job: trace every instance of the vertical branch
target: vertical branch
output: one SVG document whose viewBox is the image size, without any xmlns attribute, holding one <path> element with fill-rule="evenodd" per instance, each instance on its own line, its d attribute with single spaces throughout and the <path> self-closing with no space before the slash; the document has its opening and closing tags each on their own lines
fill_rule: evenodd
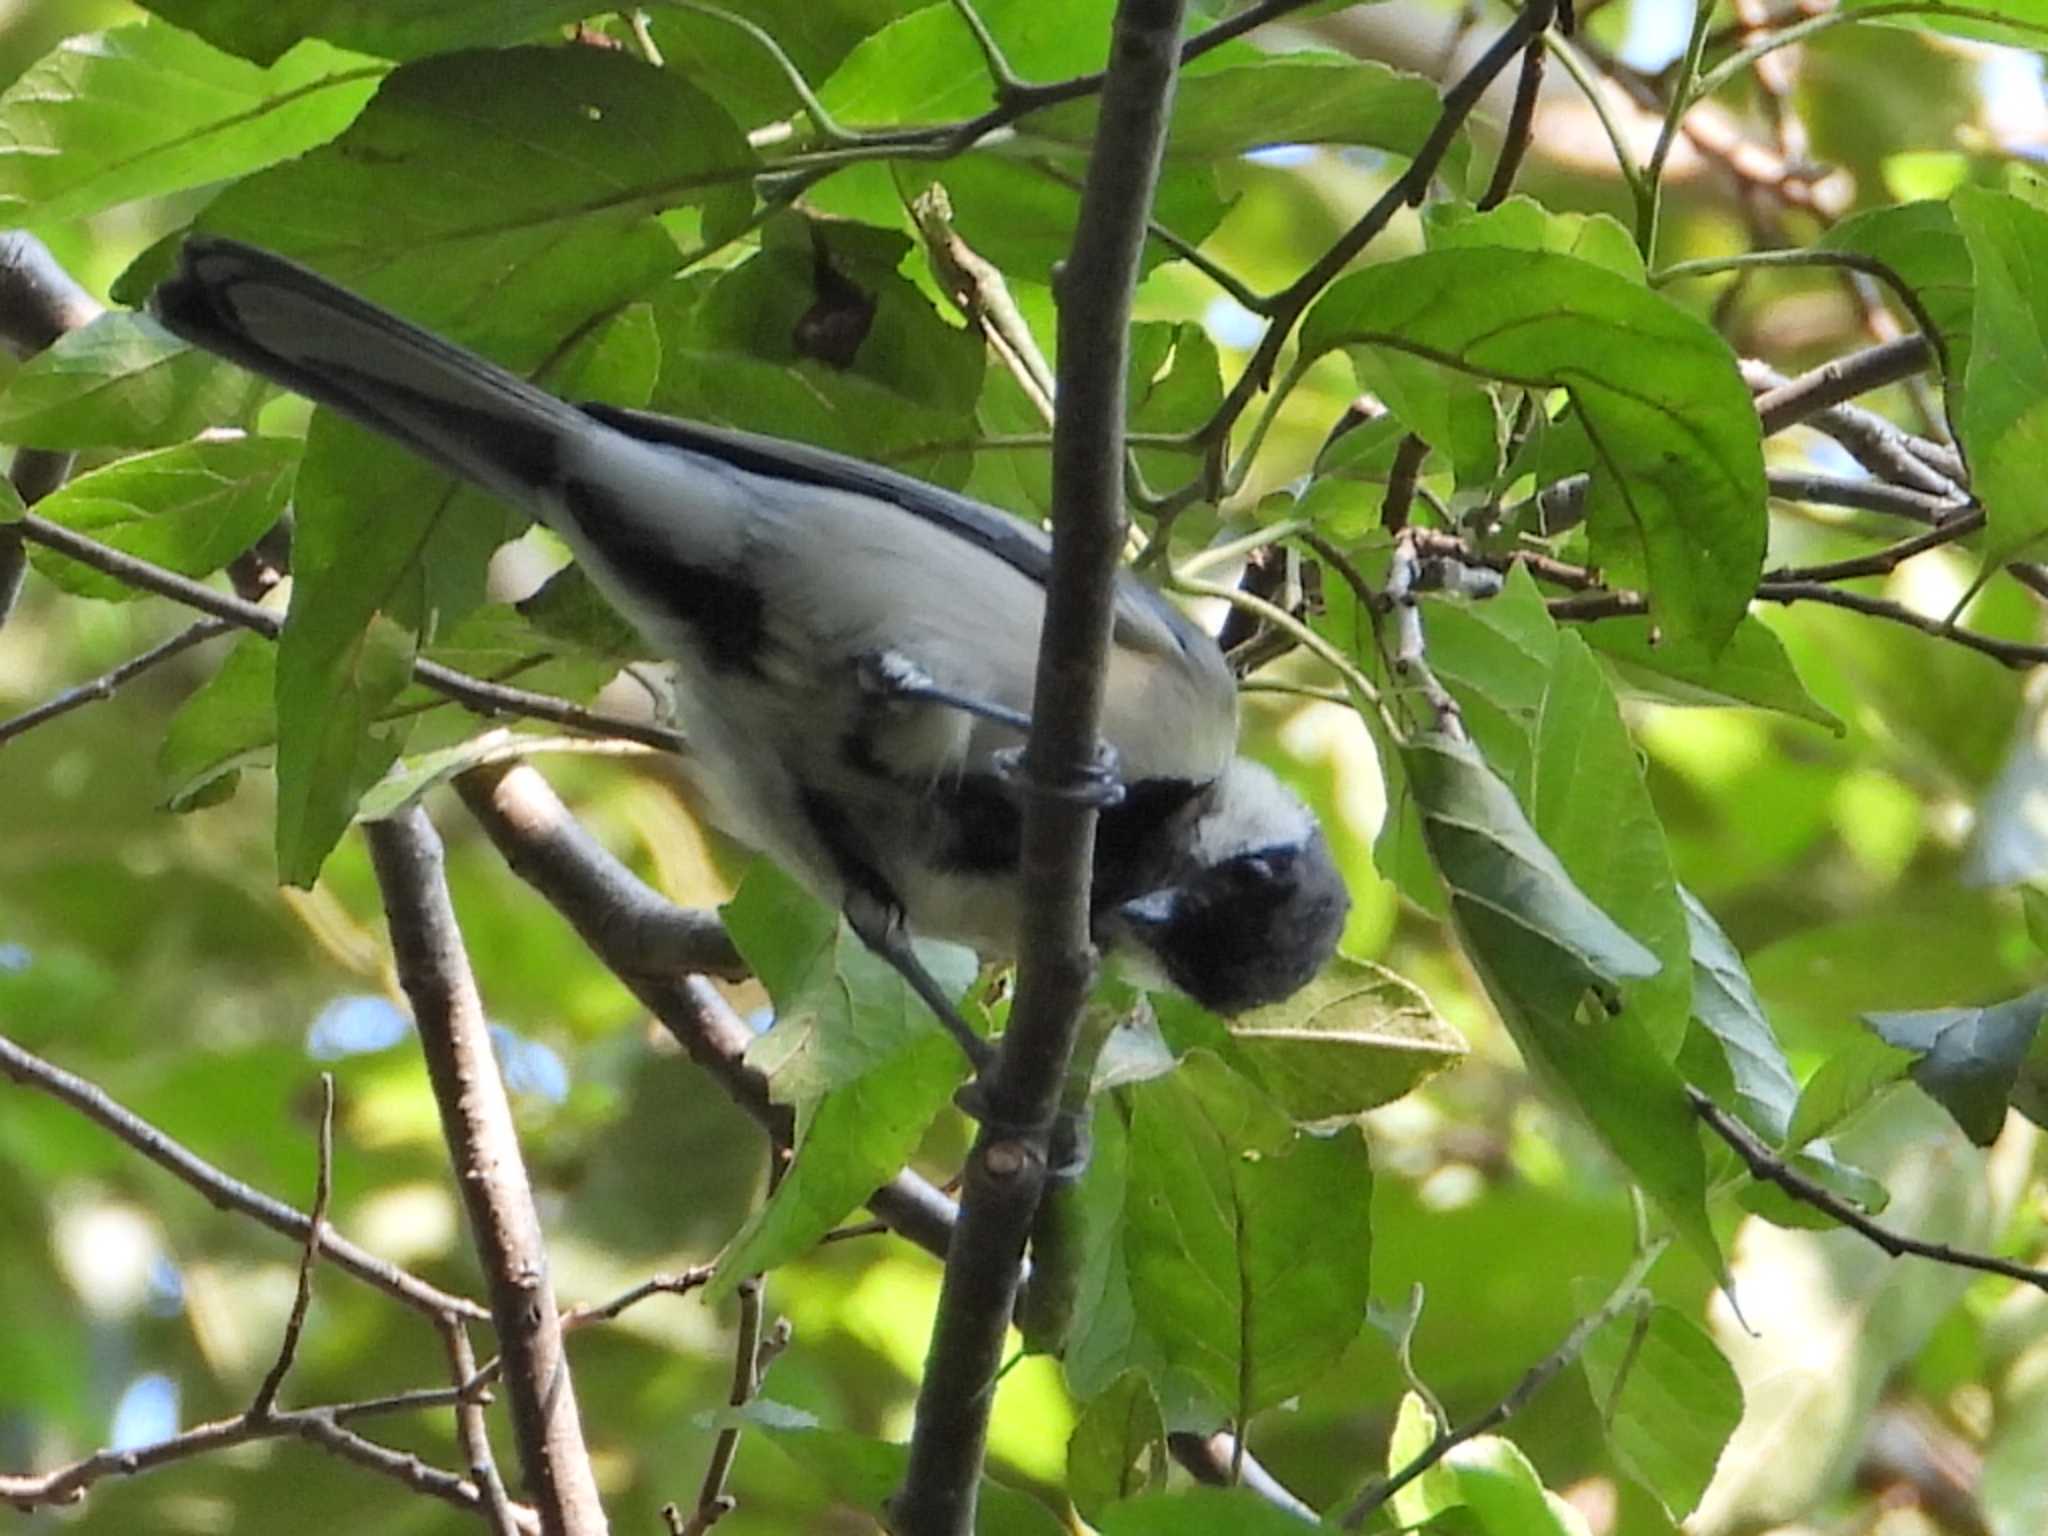
<svg viewBox="0 0 2048 1536">
<path fill-rule="evenodd" d="M 606 1530 L 571 1388 L 538 1216 L 483 1011 L 445 884 L 441 843 L 424 813 L 416 807 L 394 818 L 366 825 L 367 840 L 388 915 L 397 972 L 410 1002 L 464 1203 L 474 1231 L 504 1365 L 503 1378 L 527 1484 L 547 1536 L 596 1536 Z"/>
<path fill-rule="evenodd" d="M 984 1082 L 989 1117 L 967 1163 L 959 1224 L 950 1249 L 930 1354 L 922 1382 L 905 1484 L 892 1503 L 894 1526 L 904 1536 L 970 1536 L 1001 1349 L 1016 1298 L 1023 1244 L 1046 1180 L 1048 1142 L 1095 964 L 1087 910 L 1097 803 L 1086 791 L 1101 775 L 1098 744 L 1116 568 L 1127 526 L 1122 508 L 1124 401 L 1131 302 L 1175 84 L 1184 0 L 1121 0 L 1115 20 L 1097 135 L 1070 255 L 1059 276 L 1059 416 L 1054 439 L 1054 545 L 1030 736 L 1018 784 L 1025 798 L 1019 988 L 1000 1056 Z"/>
</svg>

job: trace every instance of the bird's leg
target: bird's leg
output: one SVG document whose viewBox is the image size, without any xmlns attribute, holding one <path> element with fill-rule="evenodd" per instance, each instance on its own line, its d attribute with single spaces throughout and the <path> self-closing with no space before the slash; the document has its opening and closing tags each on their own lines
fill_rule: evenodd
<svg viewBox="0 0 2048 1536">
<path fill-rule="evenodd" d="M 947 995 L 918 958 L 911 943 L 901 910 L 864 891 L 850 892 L 843 909 L 853 931 L 870 950 L 884 959 L 925 1003 L 960 1046 L 978 1075 L 994 1060 L 994 1048 L 965 1022 Z"/>
<path fill-rule="evenodd" d="M 921 666 L 900 652 L 885 649 L 866 652 L 854 659 L 856 678 L 864 694 L 883 700 L 939 704 L 1010 727 L 1021 733 L 1028 733 L 1032 722 L 1027 714 L 993 702 L 940 687 Z"/>
</svg>

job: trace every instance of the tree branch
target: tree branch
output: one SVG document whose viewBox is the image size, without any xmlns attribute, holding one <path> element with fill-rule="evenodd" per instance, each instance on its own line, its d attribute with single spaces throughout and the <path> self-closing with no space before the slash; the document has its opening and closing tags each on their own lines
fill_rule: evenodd
<svg viewBox="0 0 2048 1536">
<path fill-rule="evenodd" d="M 717 969 L 712 959 L 729 958 L 734 976 L 748 973 L 720 929 L 714 942 L 703 930 L 707 915 L 684 913 L 642 883 L 579 825 L 536 769 L 523 764 L 494 764 L 459 775 L 455 785 L 469 810 L 515 870 L 570 922 L 585 943 L 732 1099 L 784 1145 L 793 1134 L 789 1108 L 770 1101 L 766 1081 L 744 1058 L 756 1035 L 709 983 L 686 972 Z M 906 1170 L 868 1199 L 868 1207 L 905 1238 L 943 1258 L 955 1215 L 953 1203 L 922 1178 Z"/>
<path fill-rule="evenodd" d="M 967 1163 L 957 1238 L 951 1246 L 917 1411 L 905 1483 L 890 1505 L 893 1523 L 902 1536 L 970 1536 L 1001 1349 L 1019 1291 L 1022 1251 L 1047 1175 L 1047 1150 L 1095 961 L 1089 933 L 1088 893 L 1097 800 L 1075 790 L 1096 780 L 1115 575 L 1127 527 L 1122 508 L 1126 373 L 1130 308 L 1177 75 L 1184 0 L 1121 0 L 1115 21 L 1097 134 L 1071 252 L 1059 276 L 1058 418 L 1054 446 L 1054 543 L 1030 732 L 1018 785 L 1025 798 L 1021 870 L 1024 912 L 1017 996 L 998 1058 L 982 1085 L 989 1114 Z"/>
<path fill-rule="evenodd" d="M 522 1464 L 546 1536 L 599 1536 L 606 1531 L 569 1374 L 538 1216 L 482 1008 L 444 881 L 442 846 L 424 812 L 414 807 L 392 818 L 366 824 L 366 837 L 389 919 L 395 966 L 409 1001 L 487 1285 L 504 1368 L 503 1375 Z"/>
<path fill-rule="evenodd" d="M 112 548 L 32 514 L 4 527 L 15 529 L 30 542 L 40 544 L 136 588 L 149 591 L 275 640 L 284 628 L 282 615 Z M 681 752 L 687 745 L 678 733 L 636 721 L 605 715 L 553 697 L 475 678 L 431 660 L 419 659 L 413 663 L 412 676 L 421 684 L 488 717 L 503 714 L 545 720 L 580 732 L 635 741 L 659 750 Z"/>
<path fill-rule="evenodd" d="M 167 639 L 92 680 L 63 691 L 41 704 L 0 722 L 0 745 L 37 727 L 85 705 L 110 698 L 123 684 L 193 647 L 232 629 L 232 623 L 218 617 L 198 620 Z"/>
<path fill-rule="evenodd" d="M 66 1103 L 199 1192 L 218 1209 L 240 1213 L 297 1242 L 308 1242 L 315 1226 L 307 1216 L 215 1168 L 191 1150 L 117 1103 L 97 1085 L 59 1068 L 0 1035 L 0 1074 Z M 324 1225 L 320 1229 L 319 1248 L 337 1267 L 435 1320 L 446 1317 L 485 1320 L 490 1314 L 475 1302 L 443 1291 L 371 1254 Z"/>
<path fill-rule="evenodd" d="M 1356 1530 L 1402 1488 L 1442 1460 L 1454 1447 L 1506 1423 L 1579 1356 L 1594 1333 L 1638 1302 L 1643 1281 L 1668 1244 L 1661 1239 L 1644 1249 L 1600 1307 L 1578 1320 L 1555 1350 L 1529 1369 L 1506 1396 L 1477 1417 L 1453 1429 L 1441 1423 L 1430 1445 L 1398 1471 L 1367 1486 L 1345 1511 L 1340 1524 L 1347 1530 Z"/>
<path fill-rule="evenodd" d="M 1956 1267 L 1997 1275 L 2048 1291 L 2048 1271 L 1941 1243 L 1932 1243 L 1906 1236 L 1869 1218 L 1853 1205 L 1795 1170 L 1734 1117 L 1728 1114 L 1697 1088 L 1687 1089 L 1695 1112 L 1745 1163 L 1753 1177 L 1775 1185 L 1796 1200 L 1822 1212 L 1868 1239 L 1892 1258 L 1912 1254 Z"/>
</svg>

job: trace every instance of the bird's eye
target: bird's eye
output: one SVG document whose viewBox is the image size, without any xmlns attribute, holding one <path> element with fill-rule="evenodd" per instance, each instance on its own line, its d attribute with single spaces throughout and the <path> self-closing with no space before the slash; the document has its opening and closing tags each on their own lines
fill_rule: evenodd
<svg viewBox="0 0 2048 1536">
<path fill-rule="evenodd" d="M 1236 860 L 1231 867 L 1233 883 L 1245 888 L 1252 888 L 1266 884 L 1273 878 L 1274 870 L 1272 863 L 1263 855 L 1251 855 Z"/>
</svg>

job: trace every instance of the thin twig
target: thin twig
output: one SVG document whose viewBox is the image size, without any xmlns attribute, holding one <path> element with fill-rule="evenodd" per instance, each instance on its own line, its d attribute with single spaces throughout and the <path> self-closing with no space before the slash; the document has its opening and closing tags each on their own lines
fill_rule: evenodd
<svg viewBox="0 0 2048 1536">
<path fill-rule="evenodd" d="M 1498 206 L 1511 194 L 1523 160 L 1532 141 L 1533 121 L 1543 82 L 1546 51 L 1542 39 L 1536 38 L 1525 47 L 1513 104 L 1491 180 L 1477 207 L 1482 211 Z"/>
<path fill-rule="evenodd" d="M 451 1320 L 441 1329 L 451 1369 L 457 1385 L 451 1394 L 458 1440 L 462 1447 L 471 1476 L 483 1497 L 485 1514 L 497 1536 L 512 1536 L 516 1529 L 513 1506 L 503 1482 L 490 1441 L 484 1410 L 488 1397 L 477 1380 L 479 1375 L 473 1347 L 465 1325 Z"/>
<path fill-rule="evenodd" d="M 1843 507 L 1876 512 L 1941 527 L 1956 521 L 1970 510 L 1970 503 L 1949 497 L 1941 497 L 1879 481 L 1863 480 L 1812 473 L 1772 470 L 1766 474 L 1769 495 L 1784 500 Z"/>
<path fill-rule="evenodd" d="M 732 1377 L 727 1406 L 737 1410 L 751 1401 L 758 1389 L 762 1335 L 762 1278 L 756 1274 L 741 1281 L 736 1291 L 740 1317 L 734 1340 Z M 727 1486 L 741 1436 L 738 1426 L 730 1423 L 721 1429 L 715 1441 L 693 1512 L 680 1528 L 682 1536 L 702 1536 L 737 1505 Z"/>
<path fill-rule="evenodd" d="M 332 1192 L 334 1081 L 332 1073 L 320 1074 L 321 1106 L 316 1147 L 315 1196 L 308 1219 L 308 1235 L 302 1251 L 293 1301 L 275 1361 L 260 1384 L 248 1410 L 249 1416 L 259 1421 L 269 1416 L 293 1363 L 311 1303 L 313 1279 Z"/>
<path fill-rule="evenodd" d="M 1687 1088 L 1696 1115 L 1740 1156 L 1754 1178 L 1776 1185 L 1794 1199 L 1824 1213 L 1868 1239 L 1891 1257 L 1914 1255 L 1959 1268 L 1997 1275 L 2048 1291 L 2048 1270 L 1940 1243 L 1932 1243 L 1907 1236 L 1873 1220 L 1845 1200 L 1796 1171 L 1733 1116 L 1728 1114 L 1697 1088 Z"/>
<path fill-rule="evenodd" d="M 109 547 L 32 514 L 8 525 L 29 539 L 139 589 L 161 595 L 274 640 L 284 628 L 282 615 Z M 416 681 L 484 715 L 509 715 L 544 720 L 581 732 L 636 741 L 661 751 L 684 752 L 688 745 L 680 733 L 640 722 L 609 716 L 552 697 L 479 679 L 427 659 L 418 659 L 411 669 Z"/>
<path fill-rule="evenodd" d="M 66 1103 L 199 1192 L 215 1207 L 249 1216 L 268 1228 L 301 1243 L 310 1243 L 315 1227 L 308 1216 L 228 1175 L 118 1103 L 95 1084 L 51 1064 L 0 1035 L 0 1074 Z M 319 1233 L 319 1250 L 341 1269 L 433 1319 L 448 1316 L 486 1321 L 489 1312 L 474 1301 L 445 1292 L 383 1260 L 329 1229 Z"/>
<path fill-rule="evenodd" d="M 1554 1351 L 1531 1368 L 1505 1397 L 1477 1417 L 1453 1429 L 1441 1424 L 1430 1445 L 1399 1470 L 1368 1485 L 1345 1511 L 1340 1522 L 1346 1530 L 1357 1530 L 1401 1489 L 1442 1460 L 1455 1447 L 1506 1423 L 1567 1367 L 1575 1362 L 1594 1333 L 1638 1302 L 1643 1282 L 1669 1241 L 1661 1239 L 1644 1248 L 1599 1308 L 1579 1319 Z"/>
<path fill-rule="evenodd" d="M 1272 300 L 1267 330 L 1242 372 L 1211 417 L 1195 434 L 1212 448 L 1212 476 L 1219 476 L 1224 441 L 1255 393 L 1267 386 L 1288 335 L 1311 303 L 1385 228 L 1402 208 L 1420 201 L 1462 126 L 1489 86 L 1526 45 L 1548 27 L 1556 11 L 1555 0 L 1530 0 L 1476 62 L 1444 93 L 1435 125 L 1403 175 L 1313 263 Z"/>
<path fill-rule="evenodd" d="M 94 679 L 71 688 L 34 707 L 0 723 L 0 745 L 70 711 L 110 698 L 123 684 L 186 651 L 235 627 L 226 620 L 209 617 L 195 622 L 183 630 Z"/>
<path fill-rule="evenodd" d="M 25 1511 L 77 1502 L 92 1485 L 109 1478 L 139 1475 L 176 1462 L 259 1441 L 292 1438 L 301 1439 L 471 1514 L 485 1512 L 484 1494 L 467 1479 L 428 1464 L 415 1455 L 391 1449 L 343 1427 L 342 1418 L 360 1415 L 370 1404 L 347 1404 L 334 1407 L 274 1411 L 259 1420 L 246 1413 L 196 1426 L 148 1446 L 118 1450 L 103 1450 L 42 1474 L 0 1475 L 0 1503 Z M 512 1505 L 511 1526 L 521 1536 L 542 1536 L 541 1522 L 531 1508 Z"/>
</svg>

